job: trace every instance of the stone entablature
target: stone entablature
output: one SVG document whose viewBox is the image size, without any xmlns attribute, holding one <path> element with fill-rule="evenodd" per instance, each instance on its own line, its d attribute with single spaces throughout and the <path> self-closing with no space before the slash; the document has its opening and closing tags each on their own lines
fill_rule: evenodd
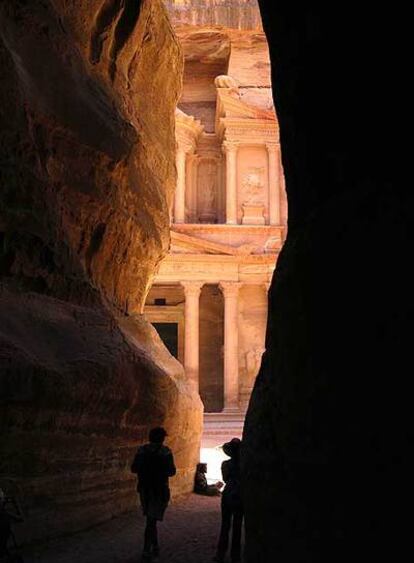
<svg viewBox="0 0 414 563">
<path fill-rule="evenodd" d="M 186 252 L 185 243 L 181 244 L 179 240 L 180 235 L 188 237 L 182 241 L 187 240 L 189 248 L 197 246 L 202 249 L 205 248 L 204 253 L 209 253 L 208 246 L 209 243 L 217 243 L 218 245 L 216 254 L 260 254 L 275 253 L 279 252 L 282 246 L 284 238 L 285 229 L 283 226 L 227 225 L 214 225 L 185 224 L 181 225 L 175 225 L 171 233 L 171 245 L 172 253 L 180 252 Z M 176 241 L 178 241 L 178 249 L 174 246 Z"/>
</svg>

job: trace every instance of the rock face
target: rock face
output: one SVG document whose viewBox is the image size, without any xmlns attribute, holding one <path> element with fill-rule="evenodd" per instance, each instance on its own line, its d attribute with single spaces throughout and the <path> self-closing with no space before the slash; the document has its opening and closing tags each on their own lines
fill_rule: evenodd
<svg viewBox="0 0 414 563">
<path fill-rule="evenodd" d="M 223 26 L 223 27 L 243 30 L 248 29 L 262 29 L 262 25 L 259 7 L 257 0 L 163 0 L 174 23 L 207 26 Z"/>
<path fill-rule="evenodd" d="M 186 388 L 178 363 L 167 364 L 155 333 L 138 318 L 156 267 L 169 247 L 169 212 L 175 181 L 174 111 L 181 88 L 182 56 L 161 2 L 147 0 L 70 2 L 52 0 L 39 3 L 5 1 L 0 8 L 0 175 L 0 297 L 1 481 L 19 490 L 28 511 L 27 539 L 76 529 L 135 506 L 134 481 L 128 467 L 136 445 L 144 440 L 151 425 L 165 423 L 178 458 L 179 474 L 172 482 L 175 493 L 191 490 L 192 469 L 197 460 L 202 408 L 196 395 Z M 149 353 L 148 348 L 160 349 L 159 354 Z"/>
<path fill-rule="evenodd" d="M 289 205 L 289 230 L 271 290 L 265 354 L 248 411 L 244 434 L 244 470 L 248 562 L 254 563 L 348 561 L 356 555 L 372 561 L 391 550 L 394 556 L 408 547 L 409 532 L 405 517 L 412 504 L 409 432 L 412 424 L 409 372 L 408 318 L 412 311 L 412 278 L 409 273 L 408 223 L 413 203 L 402 192 L 404 149 L 398 142 L 410 99 L 403 81 L 405 40 L 409 35 L 392 9 L 369 12 L 349 5 L 339 21 L 332 8 L 314 6 L 306 8 L 263 0 L 261 5 L 272 56 L 275 100 L 279 118 Z M 399 36 L 384 40 L 384 30 L 398 29 Z"/>
</svg>

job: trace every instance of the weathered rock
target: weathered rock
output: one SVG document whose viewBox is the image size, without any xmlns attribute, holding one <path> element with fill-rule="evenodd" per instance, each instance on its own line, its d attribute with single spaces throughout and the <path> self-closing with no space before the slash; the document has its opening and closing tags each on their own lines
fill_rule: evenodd
<svg viewBox="0 0 414 563">
<path fill-rule="evenodd" d="M 134 447 L 145 439 L 150 426 L 165 423 L 178 458 L 179 476 L 172 482 L 175 494 L 190 489 L 201 424 L 199 398 L 188 388 L 178 367 L 166 369 L 160 353 L 148 357 L 145 348 L 154 346 L 155 335 L 140 323 L 133 340 L 120 332 L 126 316 L 140 312 L 152 277 L 169 244 L 169 210 L 175 182 L 174 111 L 181 87 L 182 55 L 160 0 L 67 2 L 60 0 L 31 3 L 4 1 L 0 7 L 0 133 L 0 271 L 1 275 L 0 332 L 1 444 L 0 475 L 20 489 L 28 510 L 27 539 L 72 530 L 119 513 L 135 504 L 134 481 L 128 470 Z"/>
<path fill-rule="evenodd" d="M 109 302 L 124 311 L 140 311 L 149 281 L 160 259 L 168 247 L 168 210 L 174 187 L 174 108 L 179 94 L 182 63 L 180 51 L 159 2 L 127 2 L 124 9 L 118 1 L 95 2 L 55 2 L 34 6 L 19 2 L 4 2 L 1 12 L 2 23 L 3 59 L 10 68 L 5 79 L 10 87 L 2 92 L 5 128 L 10 130 L 3 143 L 3 159 L 7 165 L 3 182 L 8 210 L 4 219 L 9 239 L 18 225 L 31 223 L 31 235 L 54 240 L 49 246 L 64 243 L 80 272 L 79 277 L 86 276 Z M 16 151 L 21 162 L 28 169 L 46 197 L 37 199 L 33 189 L 15 189 Z M 16 259 L 11 267 L 13 275 L 21 273 Z M 46 287 L 54 286 L 52 278 L 42 275 Z M 59 256 L 61 250 L 49 249 Z"/>
<path fill-rule="evenodd" d="M 252 563 L 348 561 L 356 557 L 372 561 L 390 554 L 394 560 L 405 558 L 412 550 L 407 513 L 412 507 L 412 476 L 410 434 L 412 426 L 410 376 L 406 366 L 411 364 L 408 322 L 412 309 L 412 279 L 408 264 L 408 227 L 413 201 L 403 196 L 404 150 L 399 142 L 410 98 L 403 78 L 408 30 L 404 30 L 396 10 L 348 5 L 338 19 L 336 7 L 306 7 L 263 0 L 261 4 L 272 55 L 275 100 L 278 112 L 289 203 L 289 234 L 277 267 L 270 296 L 266 351 L 249 408 L 244 434 L 244 472 L 248 561 Z M 400 34 L 391 38 L 384 31 L 394 29 Z"/>
<path fill-rule="evenodd" d="M 257 0 L 163 0 L 166 6 L 173 22 L 175 23 L 196 25 L 201 26 L 221 26 L 236 29 L 262 29 L 262 25 L 260 13 Z"/>
<path fill-rule="evenodd" d="M 186 385 L 181 365 L 168 354 L 154 329 L 143 321 L 123 317 L 119 318 L 120 330 L 115 319 L 103 307 L 74 305 L 34 293 L 17 293 L 2 286 L 0 297 L 1 399 L 1 485 L 13 484 L 23 499 L 28 516 L 22 534 L 27 540 L 64 531 L 69 532 L 109 518 L 136 505 L 135 478 L 130 472 L 130 466 L 137 444 L 147 440 L 148 425 L 164 424 L 170 436 L 168 442 L 176 453 L 177 475 L 171 482 L 174 494 L 188 492 L 193 482 L 193 469 L 198 460 L 199 434 L 201 426 L 201 405 Z"/>
</svg>

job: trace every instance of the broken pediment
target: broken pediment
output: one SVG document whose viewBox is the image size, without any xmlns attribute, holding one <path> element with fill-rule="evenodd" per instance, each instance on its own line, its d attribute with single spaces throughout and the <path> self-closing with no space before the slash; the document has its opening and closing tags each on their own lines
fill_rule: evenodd
<svg viewBox="0 0 414 563">
<path fill-rule="evenodd" d="M 217 106 L 216 113 L 217 119 L 226 118 L 234 118 L 267 120 L 272 122 L 276 122 L 276 116 L 274 110 L 268 110 L 256 107 L 240 100 L 239 96 L 236 92 L 234 87 L 217 88 Z"/>
</svg>

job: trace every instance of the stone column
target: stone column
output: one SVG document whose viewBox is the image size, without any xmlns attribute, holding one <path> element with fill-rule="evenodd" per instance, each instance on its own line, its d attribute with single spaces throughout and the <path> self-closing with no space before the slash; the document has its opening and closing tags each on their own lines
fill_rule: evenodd
<svg viewBox="0 0 414 563">
<path fill-rule="evenodd" d="M 240 284 L 237 282 L 220 282 L 220 287 L 224 297 L 224 412 L 237 412 L 240 410 L 239 403 L 239 376 L 238 353 L 238 295 Z"/>
<path fill-rule="evenodd" d="M 280 143 L 267 143 L 266 146 L 268 153 L 268 173 L 269 195 L 269 225 L 280 225 L 280 194 L 281 172 L 280 149 Z"/>
<path fill-rule="evenodd" d="M 199 298 L 203 282 L 180 282 L 184 289 L 185 299 L 184 337 L 184 367 L 187 380 L 193 383 L 198 393 L 199 390 Z"/>
<path fill-rule="evenodd" d="M 225 153 L 226 157 L 226 224 L 237 224 L 237 153 L 238 145 L 233 142 L 225 141 L 223 144 L 223 149 Z"/>
<path fill-rule="evenodd" d="M 187 157 L 187 165 L 186 188 L 186 193 L 185 198 L 188 203 L 187 216 L 187 222 L 192 223 L 197 223 L 196 212 L 197 208 L 196 195 L 197 178 L 198 156 L 190 153 Z"/>
<path fill-rule="evenodd" d="M 174 223 L 185 223 L 185 198 L 186 176 L 186 150 L 178 145 L 176 155 L 177 181 L 175 194 L 174 215 Z"/>
</svg>

